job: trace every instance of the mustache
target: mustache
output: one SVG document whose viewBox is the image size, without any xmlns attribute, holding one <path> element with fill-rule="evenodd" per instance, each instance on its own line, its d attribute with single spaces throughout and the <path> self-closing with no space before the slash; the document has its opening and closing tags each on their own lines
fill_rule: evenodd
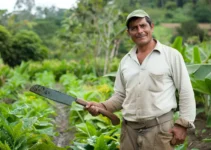
<svg viewBox="0 0 211 150">
<path fill-rule="evenodd" d="M 137 38 L 141 37 L 140 38 L 145 36 L 145 34 L 144 33 L 140 33 L 136 35 Z"/>
</svg>

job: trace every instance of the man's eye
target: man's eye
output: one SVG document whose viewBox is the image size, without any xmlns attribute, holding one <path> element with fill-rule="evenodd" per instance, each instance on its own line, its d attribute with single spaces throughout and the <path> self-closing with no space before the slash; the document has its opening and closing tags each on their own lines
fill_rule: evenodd
<svg viewBox="0 0 211 150">
<path fill-rule="evenodd" d="M 136 27 L 132 27 L 131 29 L 130 27 L 131 31 L 135 31 L 136 29 Z"/>
<path fill-rule="evenodd" d="M 141 27 L 142 28 L 143 28 L 147 25 L 143 24 L 139 26 Z"/>
</svg>

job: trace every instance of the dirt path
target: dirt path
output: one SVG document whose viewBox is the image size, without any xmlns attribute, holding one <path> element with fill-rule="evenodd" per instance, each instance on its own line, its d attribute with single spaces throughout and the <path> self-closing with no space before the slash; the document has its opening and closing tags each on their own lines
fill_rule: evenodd
<svg viewBox="0 0 211 150">
<path fill-rule="evenodd" d="M 58 103 L 57 102 L 55 108 L 58 115 L 56 116 L 55 121 L 57 129 L 57 131 L 59 135 L 55 137 L 54 138 L 54 142 L 57 146 L 61 147 L 65 147 L 71 144 L 69 143 L 73 140 L 74 136 L 74 131 L 69 128 L 70 127 L 69 122 L 69 117 L 70 107 L 66 105 Z"/>
</svg>

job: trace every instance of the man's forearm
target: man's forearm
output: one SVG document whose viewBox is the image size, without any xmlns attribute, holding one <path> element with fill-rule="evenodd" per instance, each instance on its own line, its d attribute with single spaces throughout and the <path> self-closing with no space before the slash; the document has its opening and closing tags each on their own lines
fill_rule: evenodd
<svg viewBox="0 0 211 150">
<path fill-rule="evenodd" d="M 123 97 L 118 94 L 114 94 L 114 95 L 104 102 L 100 103 L 103 104 L 106 109 L 111 112 L 114 112 L 122 109 L 122 105 L 124 98 L 125 97 Z"/>
</svg>

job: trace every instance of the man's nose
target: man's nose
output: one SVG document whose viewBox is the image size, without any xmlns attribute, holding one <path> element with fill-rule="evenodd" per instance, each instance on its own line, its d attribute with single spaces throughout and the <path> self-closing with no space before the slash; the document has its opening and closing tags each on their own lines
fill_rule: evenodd
<svg viewBox="0 0 211 150">
<path fill-rule="evenodd" d="M 139 25 L 137 28 L 137 32 L 139 33 L 143 32 L 143 30 Z"/>
</svg>

